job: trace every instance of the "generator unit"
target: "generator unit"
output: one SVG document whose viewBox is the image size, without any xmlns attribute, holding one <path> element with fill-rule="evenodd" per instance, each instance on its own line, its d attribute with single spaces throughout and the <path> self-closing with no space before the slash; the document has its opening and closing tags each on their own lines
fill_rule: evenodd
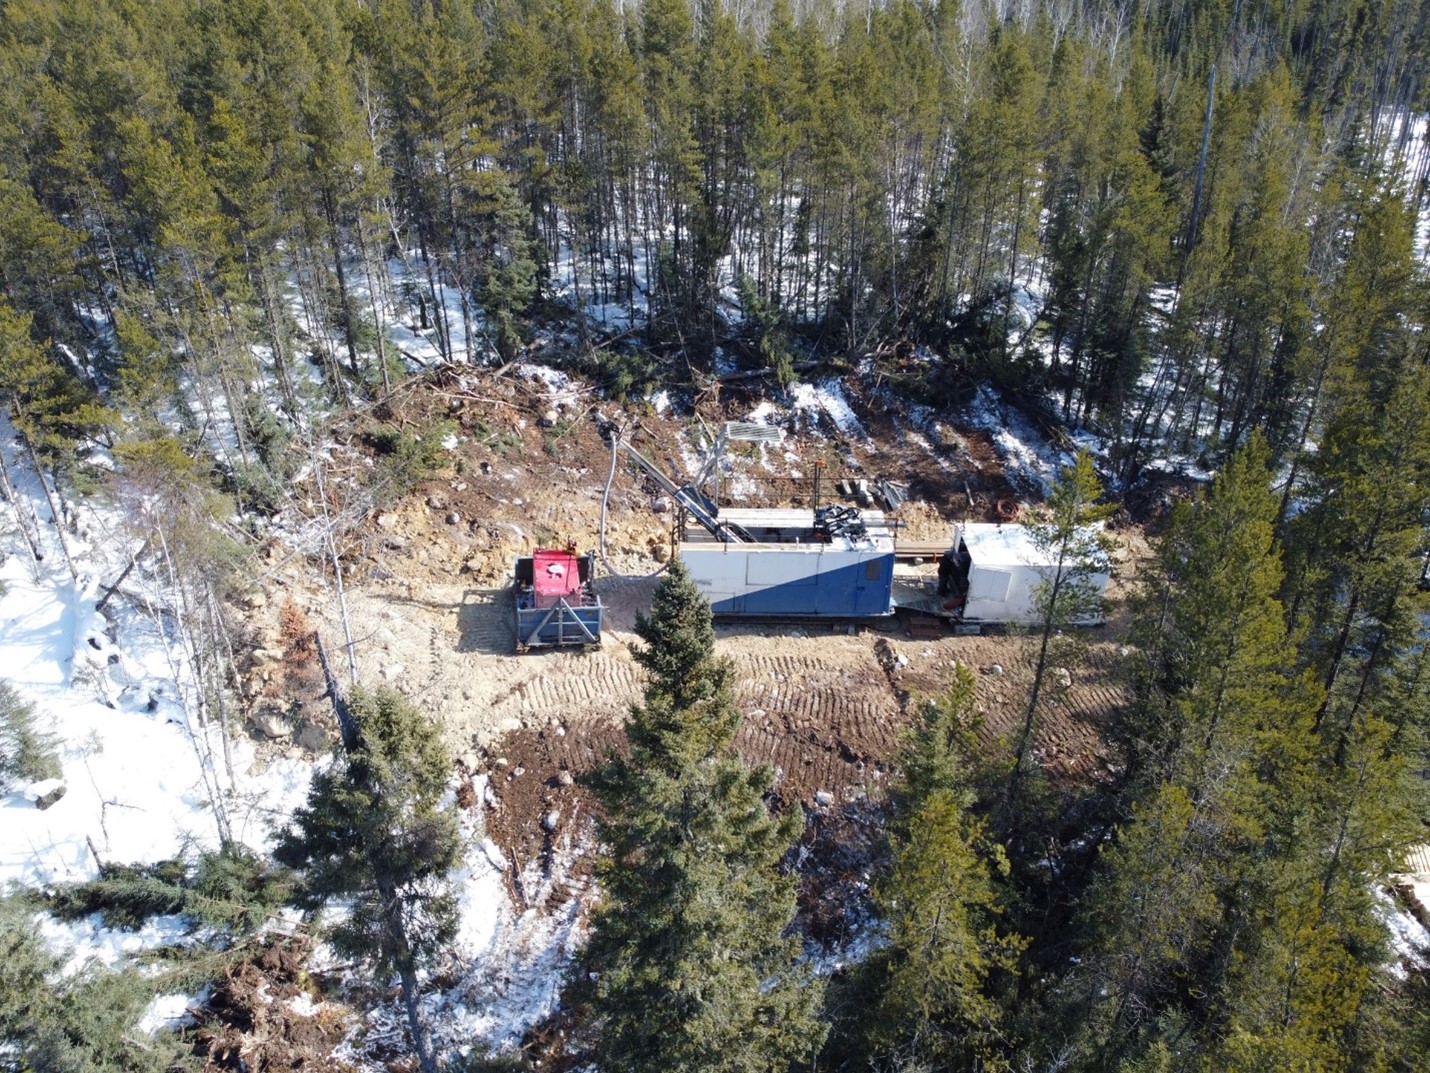
<svg viewBox="0 0 1430 1073">
<path fill-rule="evenodd" d="M 573 545 L 565 549 L 536 549 L 532 555 L 517 558 L 514 566 L 517 640 L 521 648 L 600 645 L 603 607 L 592 586 L 594 555 L 577 556 Z"/>
</svg>

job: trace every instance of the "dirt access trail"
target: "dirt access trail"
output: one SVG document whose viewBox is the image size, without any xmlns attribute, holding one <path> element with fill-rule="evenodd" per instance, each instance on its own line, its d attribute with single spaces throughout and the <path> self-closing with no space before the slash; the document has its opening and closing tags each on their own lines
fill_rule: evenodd
<svg viewBox="0 0 1430 1073">
<path fill-rule="evenodd" d="M 551 837 L 542 820 L 566 825 L 589 810 L 576 776 L 597 766 L 620 743 L 620 719 L 641 694 L 641 672 L 633 657 L 635 612 L 649 606 L 659 545 L 668 544 L 670 513 L 652 510 L 652 493 L 625 464 L 618 467 L 611 494 L 608 542 L 613 567 L 633 577 L 602 577 L 597 584 L 607 609 L 602 646 L 592 650 L 516 654 L 512 598 L 507 586 L 512 560 L 536 546 L 575 539 L 583 550 L 595 546 L 609 454 L 597 428 L 597 414 L 634 425 L 636 419 L 545 370 L 498 377 L 469 373 L 442 388 L 408 396 L 384 418 L 402 427 L 449 419 L 458 438 L 447 469 L 347 542 L 348 604 L 362 678 L 398 689 L 439 720 L 467 773 L 487 775 L 487 832 L 505 849 L 527 860 Z M 746 761 L 773 766 L 781 799 L 813 806 L 880 796 L 911 713 L 911 699 L 944 691 L 958 662 L 979 671 L 977 700 L 989 749 L 1021 725 L 1035 651 L 1031 638 L 989 636 L 911 640 L 890 620 L 867 625 L 717 626 L 717 651 L 735 664 L 743 723 L 736 744 Z M 801 500 L 815 459 L 829 459 L 824 499 L 842 472 L 895 479 L 912 472 L 947 475 L 946 498 L 911 502 L 902 512 L 910 539 L 945 539 L 968 502 L 968 489 L 982 504 L 1008 492 L 985 453 L 900 435 L 887 421 L 868 421 L 889 434 L 843 435 L 833 423 L 797 413 L 787 415 L 784 443 L 736 456 L 724 485 L 742 506 Z M 1034 744 L 1051 775 L 1085 775 L 1099 765 L 1099 723 L 1119 701 L 1120 629 L 1115 615 L 1109 627 L 1088 633 L 1086 655 L 1052 684 Z M 648 412 L 639 417 L 643 449 L 688 473 L 694 421 Z M 333 649 L 341 636 L 331 589 L 294 568 L 286 579 L 289 598 L 306 610 Z M 1112 596 L 1120 600 L 1128 564 L 1145 549 L 1129 530 Z M 746 411 L 735 402 L 706 421 L 743 418 Z"/>
</svg>

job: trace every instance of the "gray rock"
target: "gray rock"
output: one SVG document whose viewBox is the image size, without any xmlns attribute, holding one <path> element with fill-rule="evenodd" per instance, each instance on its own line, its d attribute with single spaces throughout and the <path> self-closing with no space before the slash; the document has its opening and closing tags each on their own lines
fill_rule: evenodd
<svg viewBox="0 0 1430 1073">
<path fill-rule="evenodd" d="M 47 780 L 30 786 L 28 793 L 33 795 L 35 807 L 43 812 L 59 801 L 67 792 L 67 786 L 58 780 Z"/>
<path fill-rule="evenodd" d="M 298 732 L 294 740 L 295 744 L 302 749 L 314 753 L 323 751 L 327 748 L 328 740 L 321 727 L 313 723 L 306 723 Z"/>
<path fill-rule="evenodd" d="M 824 790 L 820 790 L 815 793 L 814 797 L 816 805 L 823 807 L 828 807 L 833 805 L 835 800 L 833 794 Z"/>
<path fill-rule="evenodd" d="M 557 775 L 556 778 L 559 785 L 568 787 L 574 785 L 574 777 L 570 771 L 562 769 Z"/>
<path fill-rule="evenodd" d="M 441 511 L 446 509 L 447 505 L 447 501 L 445 497 L 434 493 L 427 498 L 426 503 L 429 508 L 435 511 Z"/>
<path fill-rule="evenodd" d="M 1004 670 L 1002 666 L 995 663 L 990 666 L 988 670 L 988 674 L 995 676 L 1001 676 L 1004 674 Z"/>
<path fill-rule="evenodd" d="M 268 739 L 278 739 L 290 737 L 294 731 L 293 725 L 283 714 L 274 710 L 265 710 L 254 715 L 252 721 L 255 728 Z"/>
<path fill-rule="evenodd" d="M 460 523 L 461 519 L 460 513 L 453 511 L 447 514 L 445 518 L 446 523 L 450 525 L 456 525 Z"/>
<path fill-rule="evenodd" d="M 560 814 L 559 810 L 551 810 L 544 815 L 542 819 L 542 827 L 546 832 L 551 833 L 555 831 L 560 821 Z"/>
</svg>

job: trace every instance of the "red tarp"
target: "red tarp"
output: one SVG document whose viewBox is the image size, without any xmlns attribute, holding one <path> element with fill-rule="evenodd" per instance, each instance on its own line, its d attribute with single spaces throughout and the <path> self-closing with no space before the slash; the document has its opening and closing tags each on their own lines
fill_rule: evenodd
<svg viewBox="0 0 1430 1073">
<path fill-rule="evenodd" d="M 537 549 L 533 556 L 533 581 L 537 606 L 543 608 L 553 606 L 558 599 L 564 597 L 572 604 L 579 602 L 570 598 L 580 593 L 579 563 L 576 556 L 564 550 L 548 549 Z"/>
</svg>

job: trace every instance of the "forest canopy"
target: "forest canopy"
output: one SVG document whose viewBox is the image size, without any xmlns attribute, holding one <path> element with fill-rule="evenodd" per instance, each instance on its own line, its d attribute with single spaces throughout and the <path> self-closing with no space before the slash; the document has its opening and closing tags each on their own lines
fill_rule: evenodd
<svg viewBox="0 0 1430 1073">
<path fill-rule="evenodd" d="M 904 768 L 928 775 L 893 804 L 891 873 L 878 893 L 892 926 L 890 947 L 826 996 L 833 1064 L 894 1069 L 1413 1070 L 1430 1041 L 1424 975 L 1393 976 L 1378 892 L 1425 833 L 1430 601 L 1430 148 L 1430 7 L 1421 0 L 869 0 L 0 0 L 0 399 L 32 465 L 81 493 L 96 461 L 129 472 L 137 500 L 187 503 L 186 528 L 251 535 L 288 502 L 302 457 L 334 418 L 445 362 L 502 365 L 527 355 L 589 376 L 616 400 L 740 371 L 786 384 L 804 362 L 839 372 L 868 361 L 906 404 L 948 410 L 986 386 L 1106 446 L 1065 475 L 1061 499 L 1100 519 L 1157 459 L 1175 455 L 1210 476 L 1202 495 L 1166 514 L 1137 618 L 1130 701 L 1105 730 L 1113 761 L 1097 787 L 1052 788 L 1030 756 L 1001 773 L 970 753 L 969 683 L 932 702 Z M 441 436 L 392 431 L 375 446 L 391 488 L 412 489 Z M 185 570 L 212 615 L 223 571 Z M 776 829 L 761 814 L 759 862 L 770 867 Z M 892 1011 L 898 1023 L 867 1032 L 859 1011 Z M 1038 681 L 1058 622 L 1047 612 Z M 963 877 L 931 899 L 929 875 Z M 630 1013 L 603 993 L 608 1023 Z"/>
</svg>

